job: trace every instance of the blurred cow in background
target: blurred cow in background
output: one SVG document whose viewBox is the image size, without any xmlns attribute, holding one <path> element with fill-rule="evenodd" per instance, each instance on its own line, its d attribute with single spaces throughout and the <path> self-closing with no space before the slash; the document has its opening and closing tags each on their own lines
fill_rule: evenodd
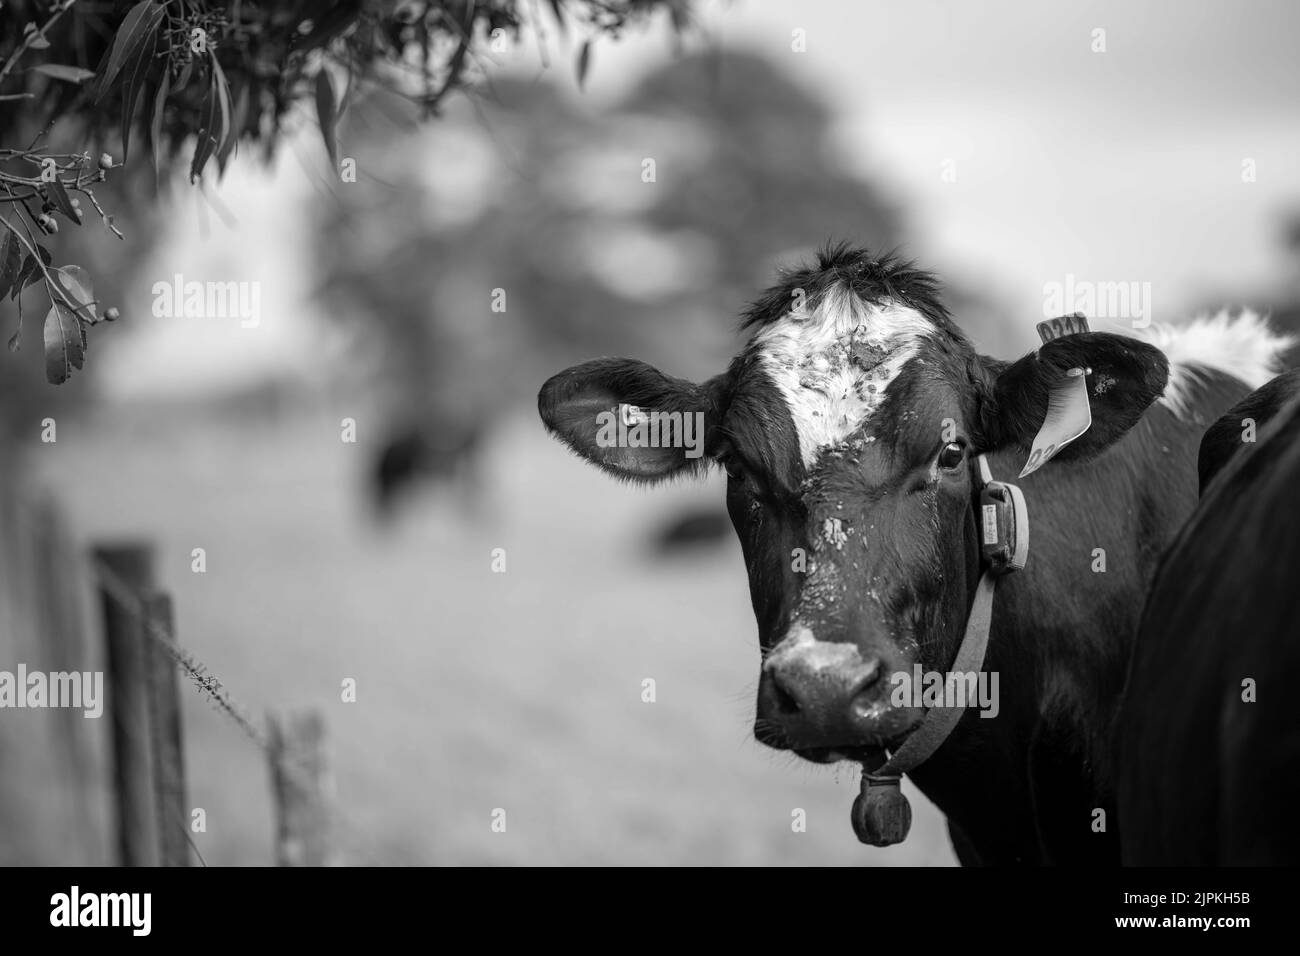
<svg viewBox="0 0 1300 956">
<path fill-rule="evenodd" d="M 422 483 L 429 482 L 446 487 L 453 487 L 468 500 L 473 509 L 479 501 L 478 463 L 488 423 L 480 420 L 448 418 L 447 419 L 405 424 L 392 430 L 374 458 L 370 482 L 372 502 L 379 520 L 390 520 L 400 502 Z"/>
</svg>

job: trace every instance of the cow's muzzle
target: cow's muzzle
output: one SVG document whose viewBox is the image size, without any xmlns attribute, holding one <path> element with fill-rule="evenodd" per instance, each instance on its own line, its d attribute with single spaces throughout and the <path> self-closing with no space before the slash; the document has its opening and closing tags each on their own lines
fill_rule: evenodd
<svg viewBox="0 0 1300 956">
<path fill-rule="evenodd" d="M 808 626 L 796 624 L 765 659 L 759 685 L 756 731 L 759 740 L 779 749 L 791 749 L 818 761 L 849 758 L 861 748 L 889 746 L 915 728 L 924 714 L 920 708 L 891 706 L 890 673 L 899 668 L 888 666 L 882 656 L 862 652 L 856 643 L 819 641 Z"/>
</svg>

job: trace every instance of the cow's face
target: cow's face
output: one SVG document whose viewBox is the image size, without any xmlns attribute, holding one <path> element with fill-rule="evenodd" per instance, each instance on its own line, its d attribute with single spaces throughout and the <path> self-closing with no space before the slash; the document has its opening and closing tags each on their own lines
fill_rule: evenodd
<svg viewBox="0 0 1300 956">
<path fill-rule="evenodd" d="M 727 507 L 742 546 L 763 654 L 754 733 L 761 742 L 819 761 L 864 756 L 865 751 L 899 743 L 924 717 L 918 708 L 891 705 L 892 675 L 920 664 L 927 670 L 946 670 L 959 643 L 980 570 L 974 506 L 973 456 L 1007 446 L 1027 448 L 1044 417 L 1049 391 L 1074 367 L 1088 368 L 1109 383 L 1093 400 L 1094 427 L 1057 458 L 1092 455 L 1125 432 L 1164 388 L 1168 367 L 1160 351 L 1135 340 L 1097 333 L 1059 339 L 1011 366 L 980 358 L 937 303 L 929 277 L 903 266 L 839 250 L 768 293 L 752 310 L 747 324 L 757 329 L 725 373 L 699 385 L 667 377 L 649 365 L 629 360 L 597 360 L 560 373 L 544 385 L 538 403 L 547 426 L 586 459 L 622 477 L 651 481 L 716 464 L 727 470 Z"/>
</svg>

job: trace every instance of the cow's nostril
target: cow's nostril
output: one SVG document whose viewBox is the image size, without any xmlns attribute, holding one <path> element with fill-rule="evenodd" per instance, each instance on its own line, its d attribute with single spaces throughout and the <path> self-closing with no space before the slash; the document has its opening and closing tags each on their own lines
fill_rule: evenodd
<svg viewBox="0 0 1300 956">
<path fill-rule="evenodd" d="M 777 670 L 773 675 L 772 685 L 773 689 L 773 700 L 779 714 L 794 714 L 800 710 L 800 705 L 795 695 L 784 685 L 783 675 Z"/>
<path fill-rule="evenodd" d="M 863 666 L 854 676 L 849 695 L 851 712 L 857 717 L 866 718 L 877 716 L 887 695 L 881 693 L 881 669 L 879 660 L 872 660 Z"/>
</svg>

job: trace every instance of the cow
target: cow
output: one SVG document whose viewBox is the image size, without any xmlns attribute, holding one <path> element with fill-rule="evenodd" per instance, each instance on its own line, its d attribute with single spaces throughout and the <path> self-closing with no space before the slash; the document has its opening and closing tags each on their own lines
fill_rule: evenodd
<svg viewBox="0 0 1300 956">
<path fill-rule="evenodd" d="M 393 516 L 400 500 L 425 481 L 441 484 L 459 484 L 472 507 L 479 484 L 474 467 L 484 444 L 485 422 L 448 415 L 417 422 L 407 422 L 390 430 L 372 464 L 368 482 L 374 517 L 385 525 Z"/>
<path fill-rule="evenodd" d="M 635 359 L 596 359 L 558 373 L 539 390 L 539 412 L 547 429 L 581 457 L 618 478 L 647 484 L 724 468 L 727 507 L 742 548 L 762 655 L 754 734 L 760 743 L 821 763 L 852 759 L 874 768 L 925 719 L 926 706 L 895 705 L 890 685 L 916 665 L 941 673 L 952 662 L 981 580 L 977 461 L 986 462 L 995 478 L 1015 479 L 1052 399 L 1070 375 L 1083 375 L 1093 423 L 1022 484 L 1034 538 L 1028 566 L 998 586 L 984 669 L 1001 677 L 997 719 L 966 711 L 938 750 L 908 776 L 946 814 L 955 850 L 962 864 L 1118 863 L 1118 836 L 1098 812 L 1113 810 L 1107 734 L 1123 681 L 1140 608 L 1161 552 L 1195 505 L 1195 445 L 1207 423 L 1268 376 L 1282 344 L 1254 314 L 1206 320 L 1183 331 L 1151 328 L 1146 339 L 1099 332 L 1064 335 L 1012 363 L 980 355 L 944 307 L 937 278 L 907 260 L 840 243 L 783 276 L 742 317 L 746 343 L 723 372 L 701 383 L 677 379 Z"/>
<path fill-rule="evenodd" d="M 730 533 L 730 521 L 725 512 L 718 505 L 708 507 L 689 507 L 665 521 L 653 532 L 650 544 L 650 552 L 657 558 L 668 558 L 715 545 L 723 541 Z"/>
<path fill-rule="evenodd" d="M 1235 455 L 1256 442 L 1259 430 L 1271 421 L 1284 404 L 1300 392 L 1300 369 L 1293 369 L 1279 375 L 1237 403 L 1207 430 L 1201 441 L 1198 456 L 1198 477 L 1201 495 L 1204 495 L 1210 483 Z"/>
<path fill-rule="evenodd" d="M 1292 371 L 1274 380 L 1231 409 L 1207 431 L 1199 450 L 1203 499 L 1162 562 L 1144 610 L 1126 687 L 1115 725 L 1117 791 L 1123 863 L 1134 865 L 1300 865 L 1300 713 L 1294 706 L 1295 687 L 1300 686 L 1300 495 L 1300 372 Z"/>
</svg>

